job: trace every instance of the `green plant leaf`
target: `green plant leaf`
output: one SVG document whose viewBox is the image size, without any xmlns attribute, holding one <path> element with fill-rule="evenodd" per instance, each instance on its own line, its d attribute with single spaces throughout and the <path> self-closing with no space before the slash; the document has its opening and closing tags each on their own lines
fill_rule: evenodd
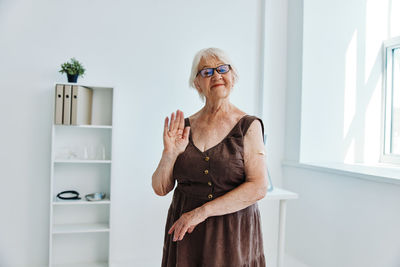
<svg viewBox="0 0 400 267">
<path fill-rule="evenodd" d="M 69 62 L 64 62 L 66 63 L 61 64 L 61 70 L 58 71 L 61 73 L 66 73 L 71 75 L 75 75 L 78 74 L 78 76 L 83 76 L 86 70 L 80 62 L 74 58 L 71 58 Z"/>
</svg>

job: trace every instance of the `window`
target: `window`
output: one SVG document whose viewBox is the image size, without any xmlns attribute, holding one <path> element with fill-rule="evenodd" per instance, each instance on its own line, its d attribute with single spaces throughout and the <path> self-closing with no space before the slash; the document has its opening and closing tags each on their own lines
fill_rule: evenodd
<svg viewBox="0 0 400 267">
<path fill-rule="evenodd" d="M 381 161 L 400 164 L 400 37 L 386 41 L 384 44 L 384 104 L 384 129 Z"/>
</svg>

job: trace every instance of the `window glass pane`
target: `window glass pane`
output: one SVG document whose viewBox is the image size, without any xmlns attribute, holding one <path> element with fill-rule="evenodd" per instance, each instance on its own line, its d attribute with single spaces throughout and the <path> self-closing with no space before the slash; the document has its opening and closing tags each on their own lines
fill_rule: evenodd
<svg viewBox="0 0 400 267">
<path fill-rule="evenodd" d="M 391 146 L 391 152 L 395 154 L 400 154 L 400 48 L 393 49 L 393 73 L 392 94 L 393 92 L 392 99 L 392 128 L 391 137 L 392 141 Z"/>
</svg>

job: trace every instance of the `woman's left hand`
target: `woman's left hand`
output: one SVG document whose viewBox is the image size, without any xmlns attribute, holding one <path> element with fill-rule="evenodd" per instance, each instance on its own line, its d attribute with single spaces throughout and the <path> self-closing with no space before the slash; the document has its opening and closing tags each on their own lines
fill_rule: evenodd
<svg viewBox="0 0 400 267">
<path fill-rule="evenodd" d="M 170 229 L 169 228 L 168 234 L 172 234 L 174 231 L 174 234 L 173 241 L 182 240 L 186 232 L 191 233 L 197 225 L 205 220 L 206 218 L 204 215 L 204 213 L 200 207 L 189 212 L 182 214 L 180 218 L 174 223 Z"/>
</svg>

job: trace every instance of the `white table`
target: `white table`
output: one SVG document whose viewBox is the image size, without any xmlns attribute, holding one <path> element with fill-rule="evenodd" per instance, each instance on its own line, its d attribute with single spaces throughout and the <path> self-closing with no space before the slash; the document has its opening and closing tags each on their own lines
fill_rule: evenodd
<svg viewBox="0 0 400 267">
<path fill-rule="evenodd" d="M 291 199 L 297 199 L 299 194 L 292 192 L 283 189 L 274 187 L 273 191 L 267 192 L 265 199 L 270 200 L 279 200 L 279 229 L 278 238 L 277 263 L 277 267 L 283 267 L 284 251 L 285 233 L 286 215 L 286 211 L 287 201 Z"/>
</svg>

